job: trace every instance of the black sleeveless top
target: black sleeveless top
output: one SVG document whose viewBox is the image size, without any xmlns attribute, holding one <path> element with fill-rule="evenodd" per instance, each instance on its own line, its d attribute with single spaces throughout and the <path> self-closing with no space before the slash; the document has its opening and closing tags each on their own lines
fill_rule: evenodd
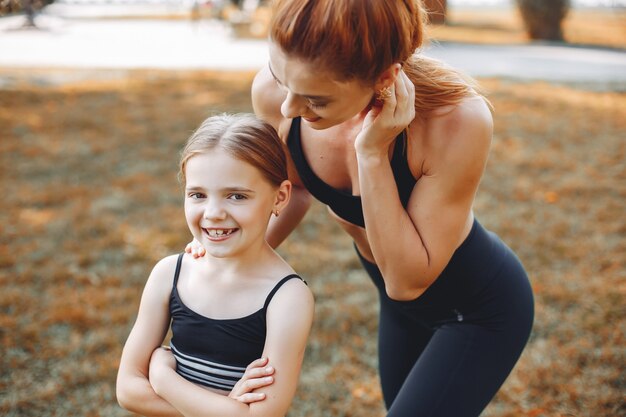
<svg viewBox="0 0 626 417">
<path fill-rule="evenodd" d="M 177 363 L 177 373 L 192 382 L 220 390 L 231 391 L 235 384 L 243 375 L 247 366 L 262 355 L 266 336 L 266 311 L 274 295 L 284 283 L 294 278 L 302 279 L 297 275 L 292 274 L 285 277 L 277 283 L 267 296 L 263 308 L 245 317 L 232 319 L 213 319 L 200 315 L 184 305 L 177 291 L 177 285 L 184 253 L 178 259 L 169 304 L 171 319 L 172 337 L 170 347 Z"/>
<path fill-rule="evenodd" d="M 307 190 L 317 199 L 331 208 L 333 212 L 343 219 L 353 224 L 363 227 L 365 226 L 363 215 L 361 197 L 350 194 L 334 188 L 325 183 L 314 173 L 306 159 L 302 147 L 300 129 L 301 119 L 298 117 L 293 119 L 287 140 L 287 146 L 299 176 Z M 406 207 L 416 181 L 410 170 L 405 152 L 406 146 L 406 137 L 403 131 L 396 139 L 391 161 L 391 165 L 399 196 L 403 206 Z"/>
</svg>

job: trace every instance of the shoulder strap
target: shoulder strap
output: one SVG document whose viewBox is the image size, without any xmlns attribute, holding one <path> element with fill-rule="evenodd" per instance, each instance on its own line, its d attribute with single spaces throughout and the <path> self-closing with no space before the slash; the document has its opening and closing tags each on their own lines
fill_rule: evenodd
<svg viewBox="0 0 626 417">
<path fill-rule="evenodd" d="M 299 143 L 295 143 L 298 147 L 302 145 L 299 144 L 300 140 L 300 116 L 296 116 L 298 117 L 292 118 L 292 123 L 291 123 L 286 142 L 286 143 L 289 147 L 291 142 L 293 142 L 292 137 L 296 137 L 296 139 L 295 140 Z"/>
<path fill-rule="evenodd" d="M 173 283 L 173 289 L 175 289 L 177 287 L 177 283 L 179 276 L 182 264 L 183 256 L 184 258 L 184 253 L 180 253 L 182 254 L 179 254 L 177 261 Z"/>
<path fill-rule="evenodd" d="M 408 156 L 406 151 L 408 146 L 407 141 L 406 131 L 402 131 L 397 137 L 394 146 L 394 148 L 391 163 L 392 170 L 401 202 L 404 208 L 406 208 L 416 182 L 416 181 L 411 172 L 408 161 Z"/>
<path fill-rule="evenodd" d="M 306 284 L 306 281 L 305 281 L 299 276 L 295 274 L 290 274 L 279 281 L 270 292 L 267 297 L 264 304 L 263 309 L 266 310 L 275 294 L 280 288 L 283 284 L 290 280 L 295 278 L 299 279 Z"/>
</svg>

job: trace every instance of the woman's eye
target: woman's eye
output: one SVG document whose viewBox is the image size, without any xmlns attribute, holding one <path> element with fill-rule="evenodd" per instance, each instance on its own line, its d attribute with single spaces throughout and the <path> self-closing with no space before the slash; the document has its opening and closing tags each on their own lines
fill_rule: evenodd
<svg viewBox="0 0 626 417">
<path fill-rule="evenodd" d="M 325 103 L 321 104 L 319 103 L 309 102 L 308 104 L 310 108 L 315 109 L 319 109 L 324 108 L 328 105 Z"/>
</svg>

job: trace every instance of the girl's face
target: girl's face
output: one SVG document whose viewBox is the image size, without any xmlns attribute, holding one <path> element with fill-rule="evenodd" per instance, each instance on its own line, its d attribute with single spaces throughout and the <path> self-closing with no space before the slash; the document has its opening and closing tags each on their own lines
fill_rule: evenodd
<svg viewBox="0 0 626 417">
<path fill-rule="evenodd" d="M 199 241 L 206 250 L 208 255 L 219 258 L 256 255 L 255 249 L 260 249 L 265 242 L 265 234 L 269 219 L 273 210 L 281 207 L 282 201 L 288 200 L 289 188 L 285 194 L 284 186 L 288 181 L 283 182 L 280 187 L 276 187 L 264 178 L 258 169 L 248 163 L 234 158 L 219 147 L 208 152 L 195 155 L 188 160 L 185 168 L 186 180 L 184 205 L 187 224 L 195 239 Z"/>
<path fill-rule="evenodd" d="M 286 118 L 293 118 L 299 116 L 314 129 L 321 130 L 340 124 L 352 118 L 370 106 L 375 89 L 355 80 L 345 81 L 339 81 L 331 73 L 318 69 L 310 62 L 287 56 L 278 45 L 270 42 L 269 55 L 269 68 L 276 82 L 286 95 L 281 106 L 281 113 Z"/>
</svg>

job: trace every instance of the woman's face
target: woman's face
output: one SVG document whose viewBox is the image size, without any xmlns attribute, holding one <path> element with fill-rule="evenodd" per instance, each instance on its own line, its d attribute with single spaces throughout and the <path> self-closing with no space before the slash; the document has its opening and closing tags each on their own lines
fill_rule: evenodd
<svg viewBox="0 0 626 417">
<path fill-rule="evenodd" d="M 278 45 L 270 42 L 269 54 L 270 52 L 269 68 L 279 87 L 284 91 L 286 95 L 281 106 L 281 112 L 284 117 L 292 118 L 299 116 L 314 129 L 321 130 L 337 125 L 350 119 L 369 107 L 374 93 L 374 88 L 356 80 L 340 81 L 329 72 L 319 69 L 311 62 L 296 58 L 290 57 L 284 53 Z"/>
</svg>

